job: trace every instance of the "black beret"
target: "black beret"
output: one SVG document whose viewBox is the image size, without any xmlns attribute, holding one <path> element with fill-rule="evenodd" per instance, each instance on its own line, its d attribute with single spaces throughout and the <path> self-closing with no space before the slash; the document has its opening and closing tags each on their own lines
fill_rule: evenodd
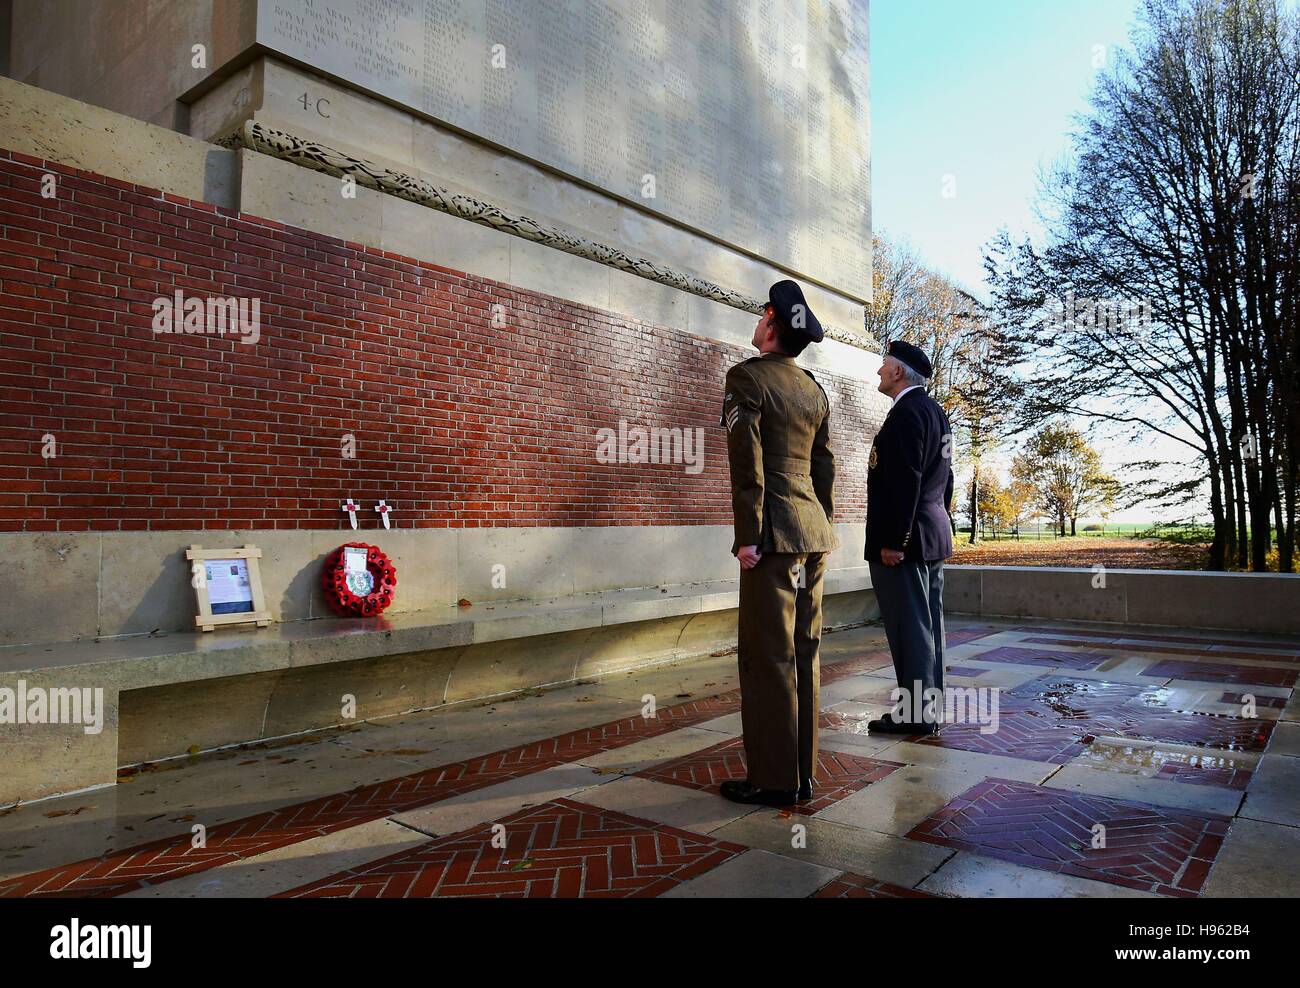
<svg viewBox="0 0 1300 988">
<path fill-rule="evenodd" d="M 922 376 L 928 379 L 932 374 L 932 364 L 921 349 L 905 341 L 895 340 L 889 343 L 887 353 Z"/>
<path fill-rule="evenodd" d="M 822 326 L 807 304 L 801 289 L 793 280 L 783 280 L 772 285 L 769 291 L 769 301 L 784 324 L 797 334 L 805 337 L 814 343 L 821 342 L 824 336 Z"/>
</svg>

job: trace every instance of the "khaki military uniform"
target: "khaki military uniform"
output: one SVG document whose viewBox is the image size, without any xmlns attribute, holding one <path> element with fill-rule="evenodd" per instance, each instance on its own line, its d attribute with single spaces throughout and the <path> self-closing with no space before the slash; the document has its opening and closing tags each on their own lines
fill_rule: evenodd
<svg viewBox="0 0 1300 988">
<path fill-rule="evenodd" d="M 732 553 L 742 546 L 757 545 L 762 556 L 757 566 L 740 573 L 738 659 L 742 697 L 742 722 L 749 782 L 762 789 L 795 790 L 802 780 L 812 780 L 816 762 L 822 596 L 825 554 L 838 547 L 832 524 L 834 461 L 829 445 L 829 401 L 815 379 L 786 355 L 764 354 L 731 367 L 727 375 L 721 422 L 727 429 L 735 536 Z"/>
</svg>

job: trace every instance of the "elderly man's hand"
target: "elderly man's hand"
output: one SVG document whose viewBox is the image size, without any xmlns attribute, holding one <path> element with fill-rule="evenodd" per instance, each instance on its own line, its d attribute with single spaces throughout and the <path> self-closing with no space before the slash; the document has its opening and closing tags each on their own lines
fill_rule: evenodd
<svg viewBox="0 0 1300 988">
<path fill-rule="evenodd" d="M 881 548 L 881 560 L 884 565 L 889 566 L 899 565 L 904 559 L 904 552 L 887 548 Z"/>
<path fill-rule="evenodd" d="M 736 554 L 742 568 L 746 570 L 754 568 L 762 557 L 756 545 L 739 547 Z"/>
</svg>

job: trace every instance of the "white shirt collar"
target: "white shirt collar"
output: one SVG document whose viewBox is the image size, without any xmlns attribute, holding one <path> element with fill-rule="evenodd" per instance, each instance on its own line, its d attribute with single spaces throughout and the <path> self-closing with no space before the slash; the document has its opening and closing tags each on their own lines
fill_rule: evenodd
<svg viewBox="0 0 1300 988">
<path fill-rule="evenodd" d="M 895 396 L 894 396 L 891 407 L 895 406 L 902 397 L 912 390 L 922 387 L 918 385 L 913 385 L 904 389 Z"/>
</svg>

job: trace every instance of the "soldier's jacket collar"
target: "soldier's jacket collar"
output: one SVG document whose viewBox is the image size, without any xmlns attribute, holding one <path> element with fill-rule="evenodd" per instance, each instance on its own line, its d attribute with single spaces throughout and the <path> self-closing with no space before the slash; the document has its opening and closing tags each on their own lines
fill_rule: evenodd
<svg viewBox="0 0 1300 988">
<path fill-rule="evenodd" d="M 784 361 L 794 361 L 795 357 L 785 354 L 768 351 L 760 354 L 760 359 L 772 359 Z"/>
</svg>

